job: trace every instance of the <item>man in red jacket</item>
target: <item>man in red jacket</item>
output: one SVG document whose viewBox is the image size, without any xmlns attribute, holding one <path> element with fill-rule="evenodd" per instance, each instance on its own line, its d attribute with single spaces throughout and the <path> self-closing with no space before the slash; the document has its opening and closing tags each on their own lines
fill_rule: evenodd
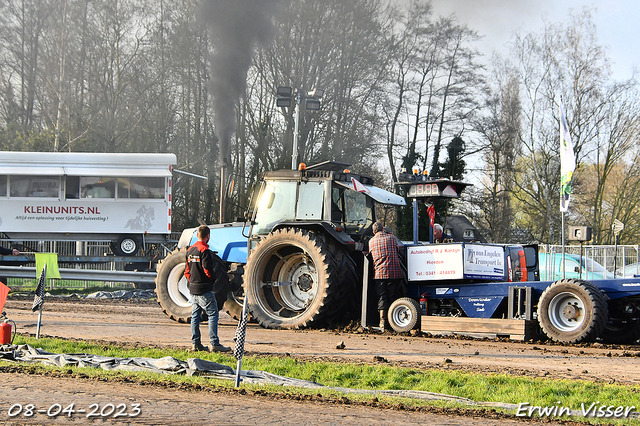
<svg viewBox="0 0 640 426">
<path fill-rule="evenodd" d="M 192 311 L 191 326 L 193 351 L 208 351 L 208 347 L 202 346 L 199 326 L 202 319 L 202 311 L 206 313 L 208 317 L 209 335 L 212 352 L 229 352 L 231 347 L 221 345 L 217 334 L 219 313 L 213 287 L 217 275 L 225 271 L 216 271 L 220 266 L 214 261 L 214 254 L 209 248 L 210 231 L 209 227 L 203 225 L 198 228 L 197 233 L 198 241 L 187 250 L 187 261 L 184 274 L 189 281 L 188 286 L 191 296 Z"/>
</svg>

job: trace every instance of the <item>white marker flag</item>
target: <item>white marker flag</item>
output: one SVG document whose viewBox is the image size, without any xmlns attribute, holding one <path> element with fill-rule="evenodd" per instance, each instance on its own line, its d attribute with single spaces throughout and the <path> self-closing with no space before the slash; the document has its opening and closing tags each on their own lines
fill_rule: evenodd
<svg viewBox="0 0 640 426">
<path fill-rule="evenodd" d="M 560 211 L 564 212 L 568 211 L 571 189 L 572 176 L 576 166 L 576 161 L 568 126 L 565 112 L 561 101 L 559 106 L 560 112 L 560 149 L 561 171 L 560 204 Z"/>
</svg>

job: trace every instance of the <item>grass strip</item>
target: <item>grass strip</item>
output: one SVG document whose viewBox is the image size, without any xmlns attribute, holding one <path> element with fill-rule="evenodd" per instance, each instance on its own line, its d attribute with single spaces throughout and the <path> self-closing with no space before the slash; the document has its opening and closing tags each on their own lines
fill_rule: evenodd
<svg viewBox="0 0 640 426">
<path fill-rule="evenodd" d="M 260 370 L 288 377 L 316 382 L 326 386 L 373 390 L 409 390 L 441 393 L 481 401 L 519 404 L 527 402 L 529 406 L 548 407 L 565 407 L 579 411 L 588 409 L 592 404 L 619 407 L 636 406 L 632 411 L 640 411 L 640 386 L 623 385 L 541 378 L 532 378 L 502 374 L 483 374 L 444 370 L 423 370 L 386 365 L 350 364 L 342 363 L 301 361 L 291 357 L 255 356 L 244 356 L 242 368 L 248 370 Z M 37 339 L 17 335 L 14 344 L 26 344 L 55 353 L 87 353 L 112 357 L 128 358 L 133 357 L 159 358 L 170 356 L 184 361 L 188 358 L 196 357 L 220 363 L 235 368 L 236 360 L 231 355 L 215 353 L 195 353 L 183 350 L 105 346 L 90 342 L 45 338 Z M 169 381 L 181 383 L 199 383 L 204 386 L 234 387 L 232 382 L 212 378 L 163 375 L 152 373 L 128 373 L 81 369 L 86 374 L 103 376 L 130 375 L 145 379 L 152 377 L 157 381 Z M 304 389 L 292 389 L 273 386 L 243 384 L 242 388 L 280 393 L 319 394 L 329 397 L 343 398 L 345 394 L 330 390 Z M 476 406 L 464 406 L 454 402 L 434 401 L 379 396 L 375 399 L 408 407 L 433 406 L 479 408 Z M 573 415 L 560 417 L 552 417 L 593 424 L 609 424 L 640 425 L 640 420 L 635 419 L 589 418 Z M 351 399 L 372 400 L 371 396 L 348 394 Z M 532 418 L 540 418 L 539 411 L 534 411 Z"/>
</svg>

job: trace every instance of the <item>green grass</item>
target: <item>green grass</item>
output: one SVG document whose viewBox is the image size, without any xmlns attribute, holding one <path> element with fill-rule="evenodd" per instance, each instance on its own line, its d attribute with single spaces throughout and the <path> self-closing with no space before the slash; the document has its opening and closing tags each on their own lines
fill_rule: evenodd
<svg viewBox="0 0 640 426">
<path fill-rule="evenodd" d="M 596 383 L 592 382 L 520 377 L 500 374 L 479 374 L 456 371 L 424 370 L 383 365 L 350 364 L 325 362 L 305 362 L 289 357 L 246 356 L 243 360 L 243 370 L 260 370 L 297 379 L 314 381 L 326 386 L 374 390 L 411 390 L 441 393 L 467 398 L 476 401 L 500 402 L 516 404 L 527 402 L 532 406 L 561 406 L 580 411 L 582 402 L 587 407 L 597 400 L 606 405 L 621 406 L 637 406 L 633 411 L 640 411 L 640 386 Z M 194 357 L 194 353 L 183 350 L 144 348 L 108 347 L 88 342 L 43 338 L 38 340 L 17 335 L 15 344 L 26 344 L 56 353 L 88 353 L 116 357 L 141 357 L 158 358 L 170 356 L 183 360 Z M 147 379 L 185 383 L 197 383 L 204 386 L 234 387 L 232 382 L 218 379 L 155 374 L 151 373 L 129 373 L 82 369 L 84 374 L 105 376 L 122 375 Z M 340 398 L 345 395 L 333 390 L 299 389 L 243 384 L 242 388 L 280 393 L 321 394 L 328 397 Z M 379 401 L 408 406 L 462 406 L 452 402 L 437 402 L 414 399 L 378 396 Z M 231 355 L 198 353 L 197 357 L 227 365 L 235 369 L 236 361 Z M 640 425 L 640 421 L 631 419 L 613 420 L 587 419 L 572 415 L 569 420 L 631 425 Z M 354 400 L 371 401 L 372 396 L 348 394 L 348 398 Z M 478 408 L 473 406 L 463 406 L 467 408 Z"/>
</svg>

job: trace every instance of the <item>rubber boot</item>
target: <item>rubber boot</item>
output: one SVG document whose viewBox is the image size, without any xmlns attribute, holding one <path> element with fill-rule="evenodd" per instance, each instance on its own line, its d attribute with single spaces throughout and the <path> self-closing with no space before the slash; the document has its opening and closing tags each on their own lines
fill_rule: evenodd
<svg viewBox="0 0 640 426">
<path fill-rule="evenodd" d="M 387 311 L 385 310 L 381 310 L 379 311 L 380 315 L 380 319 L 379 328 L 382 330 L 380 331 L 384 331 L 386 327 L 386 323 Z"/>
</svg>

